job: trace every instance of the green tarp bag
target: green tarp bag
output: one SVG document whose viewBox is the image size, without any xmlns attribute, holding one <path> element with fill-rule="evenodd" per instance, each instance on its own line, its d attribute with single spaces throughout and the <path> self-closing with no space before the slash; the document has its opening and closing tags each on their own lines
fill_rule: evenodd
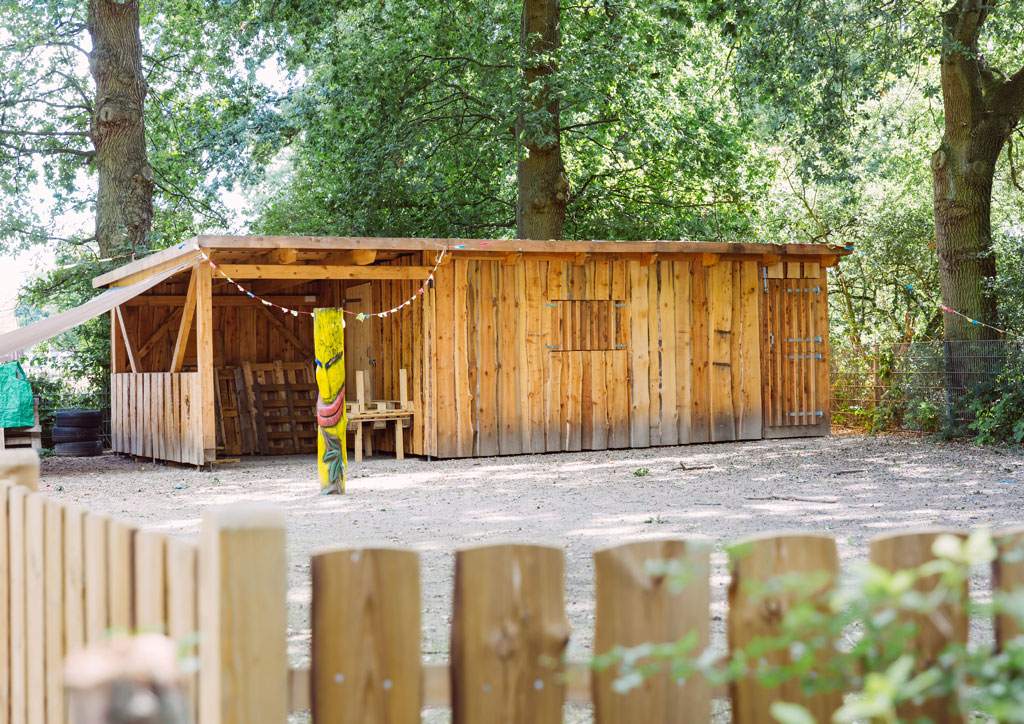
<svg viewBox="0 0 1024 724">
<path fill-rule="evenodd" d="M 0 427 L 5 428 L 34 426 L 35 422 L 33 398 L 31 386 L 24 371 L 19 362 L 14 361 L 0 365 Z"/>
</svg>

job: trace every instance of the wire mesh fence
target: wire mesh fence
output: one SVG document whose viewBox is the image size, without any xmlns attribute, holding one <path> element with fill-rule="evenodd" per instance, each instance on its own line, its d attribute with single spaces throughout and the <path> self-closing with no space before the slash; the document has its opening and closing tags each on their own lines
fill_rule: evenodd
<svg viewBox="0 0 1024 724">
<path fill-rule="evenodd" d="M 937 340 L 894 345 L 868 345 L 835 347 L 832 356 L 832 421 L 839 425 L 863 428 L 966 433 L 980 403 L 990 397 L 1009 361 L 1024 359 L 1024 345 L 1019 341 L 997 340 Z"/>
</svg>

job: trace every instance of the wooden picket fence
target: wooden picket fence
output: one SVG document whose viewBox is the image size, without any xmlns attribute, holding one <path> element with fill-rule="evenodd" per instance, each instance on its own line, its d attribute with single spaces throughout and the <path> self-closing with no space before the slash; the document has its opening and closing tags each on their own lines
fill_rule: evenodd
<svg viewBox="0 0 1024 724">
<path fill-rule="evenodd" d="M 230 506 L 205 513 L 198 547 L 56 501 L 36 491 L 39 463 L 29 451 L 0 456 L 0 720 L 14 724 L 55 724 L 66 720 L 61 668 L 65 655 L 117 632 L 159 628 L 183 641 L 199 632 L 199 672 L 187 684 L 198 724 L 283 724 L 290 713 L 310 709 L 313 722 L 410 724 L 420 721 L 423 706 L 450 706 L 456 724 L 502 722 L 561 723 L 564 702 L 592 703 L 597 723 L 711 722 L 711 700 L 728 695 L 737 724 L 774 722 L 768 708 L 775 699 L 803 703 L 824 723 L 842 700 L 838 693 L 806 697 L 794 681 L 769 689 L 753 681 L 739 681 L 726 692 L 715 690 L 698 675 L 679 682 L 660 672 L 626 695 L 612 690 L 617 671 L 594 672 L 563 660 L 570 633 L 566 612 L 564 552 L 559 548 L 530 545 L 499 545 L 463 550 L 456 553 L 450 663 L 424 664 L 421 657 L 420 563 L 416 552 L 394 549 L 332 550 L 312 557 L 312 655 L 309 669 L 290 669 L 287 657 L 287 565 L 284 517 L 266 506 Z M 684 539 L 632 542 L 595 552 L 595 652 L 650 642 L 670 642 L 696 631 L 698 652 L 710 643 L 710 553 L 705 545 Z M 799 533 L 753 537 L 732 566 L 727 627 L 730 648 L 744 648 L 758 637 L 776 634 L 795 593 L 751 594 L 747 581 L 767 581 L 792 572 L 840 572 L 835 540 L 828 536 Z M 940 530 L 879 536 L 870 543 L 870 560 L 892 570 L 916 567 L 932 557 L 931 545 Z M 966 611 L 946 608 L 921 621 L 915 648 L 927 657 L 952 640 L 967 640 Z M 693 574 L 683 594 L 672 593 L 668 577 L 648 575 L 648 560 L 682 560 Z M 993 588 L 1011 590 L 1024 583 L 1024 562 L 1003 563 L 994 568 Z M 937 723 L 959 721 L 940 700 L 921 710 Z M 995 621 L 997 642 L 1019 633 L 1010 620 Z M 1004 547 L 1024 541 L 1024 530 L 999 538 Z"/>
</svg>

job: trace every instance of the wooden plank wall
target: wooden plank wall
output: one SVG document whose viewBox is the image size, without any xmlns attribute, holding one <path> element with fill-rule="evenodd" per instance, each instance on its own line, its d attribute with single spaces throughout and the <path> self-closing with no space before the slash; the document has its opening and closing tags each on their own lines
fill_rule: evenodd
<svg viewBox="0 0 1024 724">
<path fill-rule="evenodd" d="M 723 261 L 705 268 L 699 261 L 588 260 L 582 264 L 525 257 L 510 266 L 502 261 L 456 259 L 440 267 L 426 309 L 436 351 L 434 359 L 433 414 L 426 433 L 431 454 L 450 457 L 615 448 L 761 438 L 759 262 Z M 604 319 L 583 320 L 582 314 L 604 315 Z"/>
<path fill-rule="evenodd" d="M 142 631 L 167 633 L 184 645 L 195 638 L 198 600 L 197 546 L 130 525 L 35 492 L 36 482 L 7 478 L 5 454 L 0 453 L 0 614 L 5 625 L 0 626 L 0 721 L 16 724 L 59 724 L 67 720 L 62 670 L 65 657 L 89 645 L 105 643 L 111 635 Z M 193 714 L 199 685 L 192 676 L 187 682 Z M 189 621 L 185 628 L 176 622 Z"/>
<path fill-rule="evenodd" d="M 199 381 L 197 372 L 181 373 L 121 373 L 111 375 L 111 445 L 114 452 L 162 460 L 199 465 L 204 463 L 203 452 L 202 419 L 195 401 L 199 399 Z"/>
</svg>

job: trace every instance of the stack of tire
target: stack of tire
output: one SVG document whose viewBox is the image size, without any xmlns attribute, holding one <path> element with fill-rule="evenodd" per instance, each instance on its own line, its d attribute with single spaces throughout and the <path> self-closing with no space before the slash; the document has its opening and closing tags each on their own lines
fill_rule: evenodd
<svg viewBox="0 0 1024 724">
<path fill-rule="evenodd" d="M 102 454 L 103 448 L 100 438 L 101 422 L 102 422 L 100 410 L 65 410 L 56 412 L 55 425 L 52 429 L 52 437 L 55 454 L 59 456 L 72 456 L 76 457 L 93 456 Z"/>
</svg>

